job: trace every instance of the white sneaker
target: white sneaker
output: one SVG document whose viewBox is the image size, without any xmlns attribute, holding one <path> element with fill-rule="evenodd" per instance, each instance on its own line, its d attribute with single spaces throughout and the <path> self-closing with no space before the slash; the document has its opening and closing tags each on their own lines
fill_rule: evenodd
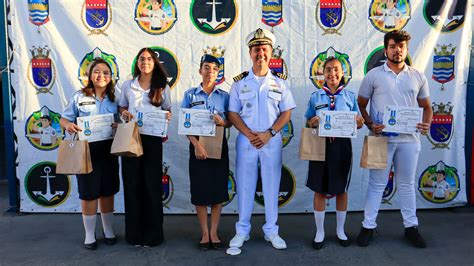
<svg viewBox="0 0 474 266">
<path fill-rule="evenodd" d="M 271 242 L 272 246 L 276 249 L 286 249 L 287 247 L 286 242 L 277 234 L 276 234 L 268 236 L 266 235 L 265 234 L 264 239 L 267 241 Z"/>
<path fill-rule="evenodd" d="M 236 234 L 231 240 L 229 244 L 229 247 L 233 247 L 240 248 L 243 246 L 244 242 L 249 240 L 250 238 L 250 236 L 248 235 Z"/>
</svg>

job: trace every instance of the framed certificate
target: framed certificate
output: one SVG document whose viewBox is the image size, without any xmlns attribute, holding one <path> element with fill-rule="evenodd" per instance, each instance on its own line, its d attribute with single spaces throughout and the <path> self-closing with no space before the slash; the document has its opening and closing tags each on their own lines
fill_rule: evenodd
<svg viewBox="0 0 474 266">
<path fill-rule="evenodd" d="M 356 120 L 357 112 L 353 111 L 335 111 L 321 110 L 319 116 L 320 117 L 319 124 L 319 130 L 318 132 L 320 137 L 328 137 L 351 138 L 357 138 L 357 127 Z"/>
<path fill-rule="evenodd" d="M 136 121 L 139 128 L 139 133 L 141 134 L 162 137 L 166 137 L 168 128 L 168 122 L 166 118 L 168 111 L 157 109 L 143 109 L 138 108 L 136 115 Z"/>
<path fill-rule="evenodd" d="M 385 127 L 382 131 L 386 132 L 401 133 L 408 133 L 408 134 L 417 132 L 416 125 L 422 121 L 423 109 L 419 107 L 410 107 L 398 106 L 386 105 L 384 109 L 383 123 Z"/>
<path fill-rule="evenodd" d="M 178 134 L 183 135 L 206 136 L 215 136 L 216 132 L 216 125 L 213 119 L 213 116 L 209 110 L 205 109 L 194 109 L 180 108 L 179 113 L 179 119 Z"/>
<path fill-rule="evenodd" d="M 96 115 L 81 117 L 77 117 L 77 125 L 83 130 L 78 133 L 79 140 L 86 140 L 90 142 L 101 141 L 101 140 L 112 139 L 114 136 L 112 125 L 114 121 L 114 114 L 110 113 L 108 114 Z"/>
</svg>

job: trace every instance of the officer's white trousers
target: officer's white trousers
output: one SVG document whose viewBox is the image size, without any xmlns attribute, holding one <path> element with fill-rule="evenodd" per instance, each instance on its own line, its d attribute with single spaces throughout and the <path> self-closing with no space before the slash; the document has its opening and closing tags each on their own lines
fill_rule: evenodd
<svg viewBox="0 0 474 266">
<path fill-rule="evenodd" d="M 256 187 L 258 176 L 258 163 L 260 162 L 261 175 L 262 179 L 262 191 L 264 196 L 265 214 L 266 223 L 261 227 L 266 235 L 278 234 L 278 228 L 277 224 L 278 214 L 278 197 L 281 174 L 282 162 L 282 139 L 280 133 L 272 138 L 264 147 L 257 149 L 251 145 L 248 139 L 243 135 L 239 133 L 236 143 L 236 181 L 238 202 L 239 220 L 236 224 L 236 233 L 245 235 L 250 233 L 251 227 L 250 221 L 253 209 Z"/>
<path fill-rule="evenodd" d="M 419 225 L 416 213 L 416 201 L 414 184 L 416 169 L 421 148 L 420 143 L 415 143 L 388 143 L 387 158 L 387 169 L 374 169 L 369 171 L 369 179 L 364 211 L 364 219 L 362 223 L 363 227 L 370 229 L 377 228 L 376 220 L 380 206 L 384 190 L 387 184 L 390 170 L 393 160 L 394 170 L 394 179 L 396 183 L 399 202 L 403 219 L 403 223 L 405 228 Z"/>
</svg>

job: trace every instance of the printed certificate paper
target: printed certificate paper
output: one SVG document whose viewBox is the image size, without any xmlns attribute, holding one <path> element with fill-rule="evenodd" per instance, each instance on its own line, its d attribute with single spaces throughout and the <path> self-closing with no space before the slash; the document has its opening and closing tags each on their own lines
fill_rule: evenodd
<svg viewBox="0 0 474 266">
<path fill-rule="evenodd" d="M 320 118 L 319 123 L 319 133 L 318 131 L 320 137 L 328 137 L 351 138 L 357 138 L 357 127 L 356 120 L 357 112 L 353 111 L 332 111 L 322 110 L 319 115 Z"/>
<path fill-rule="evenodd" d="M 168 128 L 168 122 L 166 118 L 168 111 L 156 109 L 137 109 L 137 114 L 136 121 L 139 128 L 139 133 L 141 134 L 162 137 L 166 137 Z"/>
<path fill-rule="evenodd" d="M 109 114 L 97 115 L 82 117 L 77 117 L 77 125 L 83 130 L 79 134 L 79 140 L 86 140 L 90 142 L 94 142 L 109 139 L 113 139 L 113 131 L 112 124 L 114 121 L 114 115 L 110 113 Z"/>
<path fill-rule="evenodd" d="M 383 124 L 385 125 L 384 132 L 403 133 L 413 133 L 417 132 L 416 125 L 422 121 L 423 109 L 418 107 L 391 106 L 385 105 L 384 111 Z"/>
<path fill-rule="evenodd" d="M 191 109 L 181 108 L 179 111 L 179 121 L 178 134 L 183 135 L 206 136 L 215 136 L 216 132 L 216 125 L 209 110 L 203 109 Z"/>
</svg>

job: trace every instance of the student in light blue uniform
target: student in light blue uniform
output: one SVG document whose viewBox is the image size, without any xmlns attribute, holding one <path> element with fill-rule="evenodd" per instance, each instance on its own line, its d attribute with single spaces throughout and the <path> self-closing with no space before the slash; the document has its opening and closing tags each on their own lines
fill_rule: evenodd
<svg viewBox="0 0 474 266">
<path fill-rule="evenodd" d="M 326 195 L 336 195 L 337 236 L 341 245 L 345 247 L 349 245 L 350 241 L 345 234 L 344 228 L 347 206 L 347 192 L 350 181 L 351 170 L 352 166 L 352 153 L 351 140 L 348 138 L 326 138 L 326 156 L 325 161 L 310 161 L 308 173 L 307 186 L 314 191 L 314 213 L 317 230 L 312 244 L 313 248 L 318 249 L 322 248 L 325 236 L 324 229 L 324 223 L 326 199 Z M 347 111 L 354 111 L 359 112 L 356 97 L 354 93 L 345 89 L 342 65 L 338 59 L 331 57 L 324 62 L 323 71 L 325 79 L 325 83 L 322 89 L 312 93 L 305 116 L 309 127 L 318 127 L 319 121 L 319 114 L 321 110 Z M 363 119 L 359 114 L 355 117 L 358 129 L 363 126 Z"/>
<path fill-rule="evenodd" d="M 116 238 L 113 232 L 112 223 L 114 207 L 114 196 L 119 190 L 118 158 L 110 154 L 112 140 L 104 140 L 95 142 L 89 143 L 93 171 L 89 174 L 77 175 L 77 181 L 85 231 L 85 239 L 84 244 L 85 248 L 93 250 L 97 248 L 97 242 L 95 238 L 95 229 L 98 204 L 100 205 L 101 216 L 104 236 L 104 242 L 109 245 L 115 244 Z M 61 126 L 67 130 L 70 134 L 79 132 L 83 130 L 82 125 L 76 125 L 76 118 L 80 117 L 111 113 L 115 115 L 118 111 L 117 104 L 114 93 L 114 85 L 112 79 L 112 70 L 105 60 L 99 58 L 94 60 L 91 64 L 86 87 L 81 90 L 74 93 L 62 115 L 60 122 Z"/>
<path fill-rule="evenodd" d="M 219 239 L 217 231 L 223 203 L 229 200 L 228 189 L 229 161 L 227 140 L 224 133 L 221 159 L 212 159 L 207 157 L 207 152 L 200 142 L 198 136 L 187 136 L 190 141 L 189 152 L 189 168 L 191 199 L 192 204 L 196 206 L 197 215 L 200 223 L 202 235 L 198 246 L 200 250 L 206 250 L 210 248 L 219 249 L 223 247 L 221 240 Z M 213 115 L 216 126 L 227 127 L 231 127 L 230 122 L 226 119 L 229 100 L 229 94 L 225 91 L 218 88 L 215 83 L 219 71 L 220 63 L 216 57 L 206 54 L 201 59 L 199 72 L 202 77 L 202 82 L 198 87 L 192 88 L 186 91 L 180 108 L 203 109 L 207 109 Z M 209 231 L 207 218 L 207 206 L 211 206 L 211 226 Z"/>
</svg>

